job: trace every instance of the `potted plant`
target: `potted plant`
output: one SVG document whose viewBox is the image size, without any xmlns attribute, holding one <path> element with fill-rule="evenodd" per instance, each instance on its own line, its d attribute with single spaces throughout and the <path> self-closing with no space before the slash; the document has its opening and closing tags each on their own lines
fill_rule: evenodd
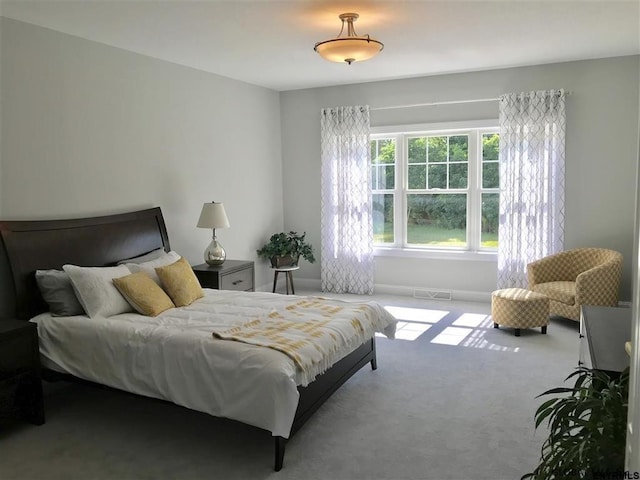
<svg viewBox="0 0 640 480">
<path fill-rule="evenodd" d="M 272 267 L 276 268 L 286 266 L 297 266 L 300 256 L 311 263 L 315 262 L 312 245 L 305 241 L 306 232 L 300 235 L 296 232 L 291 231 L 287 233 L 283 232 L 274 234 L 270 237 L 269 242 L 262 246 L 257 252 L 259 257 L 270 259 Z"/>
<path fill-rule="evenodd" d="M 546 418 L 549 428 L 549 435 L 542 446 L 540 463 L 533 472 L 523 476 L 520 480 L 531 479 L 535 480 L 570 479 L 623 478 L 624 468 L 629 382 L 629 367 L 618 376 L 611 376 L 607 372 L 579 367 L 566 379 L 575 378 L 575 385 L 571 388 L 555 388 L 544 392 L 539 396 L 561 394 L 561 396 L 547 400 L 540 405 L 535 414 L 536 430 Z"/>
</svg>

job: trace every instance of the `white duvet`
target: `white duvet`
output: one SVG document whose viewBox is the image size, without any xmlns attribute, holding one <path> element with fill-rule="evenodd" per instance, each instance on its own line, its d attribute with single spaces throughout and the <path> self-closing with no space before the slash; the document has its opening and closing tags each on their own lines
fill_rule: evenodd
<svg viewBox="0 0 640 480">
<path fill-rule="evenodd" d="M 41 358 L 44 367 L 141 395 L 168 400 L 180 405 L 216 416 L 229 418 L 271 431 L 273 435 L 288 438 L 298 403 L 297 385 L 301 384 L 301 376 L 292 360 L 284 354 L 272 349 L 233 341 L 214 339 L 211 334 L 284 309 L 294 303 L 300 301 L 301 297 L 255 292 L 240 292 L 204 289 L 206 296 L 187 307 L 170 309 L 153 318 L 131 313 L 116 315 L 108 318 L 80 316 L 68 317 L 54 317 L 47 313 L 39 315 L 31 320 L 38 324 Z M 393 339 L 396 320 L 377 303 L 366 303 L 378 318 L 368 335 L 373 337 L 375 329 Z M 341 300 L 327 299 L 347 312 L 353 304 Z M 335 357 L 336 362 L 355 348 L 351 344 Z"/>
</svg>

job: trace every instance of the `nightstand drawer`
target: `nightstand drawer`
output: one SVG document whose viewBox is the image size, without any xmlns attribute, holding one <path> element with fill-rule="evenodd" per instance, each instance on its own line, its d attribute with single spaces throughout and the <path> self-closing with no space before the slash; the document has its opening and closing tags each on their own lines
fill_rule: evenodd
<svg viewBox="0 0 640 480">
<path fill-rule="evenodd" d="M 245 269 L 227 274 L 221 276 L 221 280 L 220 289 L 227 290 L 233 290 L 242 291 L 253 290 L 253 269 Z"/>
<path fill-rule="evenodd" d="M 197 278 L 203 288 L 232 290 L 239 291 L 254 291 L 254 261 L 231 260 L 227 260 L 221 265 L 212 266 L 205 264 L 196 265 L 192 267 Z"/>
</svg>

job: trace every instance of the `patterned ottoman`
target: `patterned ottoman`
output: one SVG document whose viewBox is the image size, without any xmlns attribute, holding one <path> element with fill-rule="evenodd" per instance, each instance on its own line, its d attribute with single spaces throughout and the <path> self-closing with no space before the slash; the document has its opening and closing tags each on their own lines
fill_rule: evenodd
<svg viewBox="0 0 640 480">
<path fill-rule="evenodd" d="M 510 288 L 493 291 L 492 295 L 492 303 L 491 310 L 495 329 L 501 325 L 515 328 L 515 336 L 520 336 L 520 328 L 528 328 L 541 327 L 542 334 L 546 334 L 547 326 L 549 322 L 549 298 L 543 294 L 519 288 Z"/>
</svg>

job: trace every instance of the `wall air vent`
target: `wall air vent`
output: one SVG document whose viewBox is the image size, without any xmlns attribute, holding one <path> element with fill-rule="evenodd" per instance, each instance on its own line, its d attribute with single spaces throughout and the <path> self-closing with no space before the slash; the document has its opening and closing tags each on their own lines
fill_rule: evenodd
<svg viewBox="0 0 640 480">
<path fill-rule="evenodd" d="M 420 299 L 441 300 L 452 300 L 452 294 L 450 290 L 445 290 L 423 289 L 414 289 L 413 296 Z"/>
</svg>

